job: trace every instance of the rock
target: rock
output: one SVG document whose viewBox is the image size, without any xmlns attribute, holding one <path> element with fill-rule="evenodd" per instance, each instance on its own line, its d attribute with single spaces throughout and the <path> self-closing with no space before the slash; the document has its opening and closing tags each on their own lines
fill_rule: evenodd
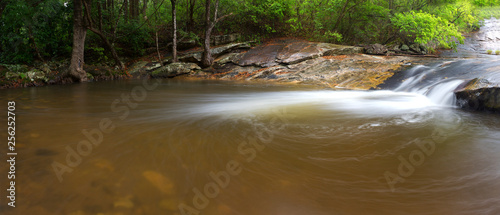
<svg viewBox="0 0 500 215">
<path fill-rule="evenodd" d="M 193 53 L 189 53 L 178 57 L 178 61 L 182 62 L 191 63 L 197 63 L 201 62 L 202 58 L 202 52 L 197 52 Z M 169 60 L 168 62 L 170 62 Z"/>
<path fill-rule="evenodd" d="M 239 54 L 240 53 L 230 53 L 223 55 L 220 57 L 214 60 L 214 64 L 215 63 L 222 65 L 233 61 Z"/>
<path fill-rule="evenodd" d="M 227 64 L 221 68 L 211 71 L 207 70 L 203 73 L 191 74 L 191 77 L 202 77 L 206 79 L 245 80 L 264 80 L 286 82 L 293 82 L 314 83 L 333 88 L 343 88 L 363 90 L 371 89 L 375 89 L 381 84 L 402 66 L 404 57 L 391 57 L 391 58 L 367 55 L 340 55 L 336 56 L 324 56 L 305 60 L 299 63 L 284 65 L 283 64 L 266 67 L 256 66 L 257 65 L 242 66 L 235 64 Z"/>
<path fill-rule="evenodd" d="M 177 48 L 181 50 L 193 48 L 199 45 L 197 43 L 195 40 L 188 40 L 186 41 L 179 41 L 177 45 L 179 47 Z"/>
<path fill-rule="evenodd" d="M 144 171 L 142 174 L 150 183 L 163 193 L 171 195 L 174 194 L 174 183 L 168 178 L 162 175 L 161 173 L 153 171 Z"/>
<path fill-rule="evenodd" d="M 388 50 L 384 45 L 378 44 L 371 44 L 373 45 L 369 45 L 365 46 L 365 53 L 367 54 L 380 55 L 384 55 L 386 54 Z"/>
<path fill-rule="evenodd" d="M 289 39 L 278 39 L 266 43 L 260 46 L 254 48 L 239 56 L 239 59 L 232 62 L 241 66 L 247 66 L 272 67 L 281 64 L 294 64 L 323 56 L 327 56 L 347 54 L 362 53 L 362 48 L 360 47 L 347 46 L 325 43 L 308 42 L 308 41 Z"/>
<path fill-rule="evenodd" d="M 157 62 L 149 62 L 151 63 L 147 63 L 144 67 L 145 70 L 147 71 L 151 71 L 161 67 L 162 65 L 161 63 Z"/>
<path fill-rule="evenodd" d="M 455 94 L 457 99 L 457 105 L 464 109 L 478 111 L 483 111 L 500 112 L 500 87 L 498 84 L 494 84 L 484 79 L 480 79 L 476 78 L 468 82 L 463 86 L 461 86 L 455 90 Z"/>
<path fill-rule="evenodd" d="M 47 79 L 44 73 L 41 71 L 37 69 L 33 69 L 29 71 L 26 74 L 28 78 L 32 81 L 37 80 L 42 80 L 47 81 Z"/>
<path fill-rule="evenodd" d="M 20 77 L 19 73 L 14 72 L 10 71 L 7 71 L 5 74 L 5 78 L 8 79 L 16 79 Z"/>
<path fill-rule="evenodd" d="M 323 56 L 327 56 L 344 55 L 359 54 L 363 53 L 363 48 L 361 47 L 350 46 L 333 44 L 327 43 L 321 43 L 317 45 L 321 48 L 323 48 L 328 49 L 324 51 Z"/>
<path fill-rule="evenodd" d="M 141 71 L 148 63 L 147 61 L 137 61 L 139 62 L 135 62 L 132 66 L 131 65 L 128 71 L 129 74 L 133 75 L 133 74 Z"/>
<path fill-rule="evenodd" d="M 211 44 L 215 45 L 219 45 L 231 43 L 236 41 L 240 39 L 241 37 L 242 36 L 238 33 L 234 33 L 234 34 L 223 35 L 215 36 L 211 38 Z"/>
<path fill-rule="evenodd" d="M 194 70 L 199 70 L 201 69 L 198 65 L 193 63 L 189 63 L 177 62 L 178 63 L 173 63 L 159 68 L 155 70 L 150 74 L 154 77 L 156 77 L 169 78 L 185 74 L 187 74 Z"/>
<path fill-rule="evenodd" d="M 243 42 L 245 43 L 233 43 L 226 45 L 218 47 L 213 48 L 211 49 L 212 57 L 217 58 L 217 57 L 235 50 L 240 49 L 247 49 L 251 47 L 249 43 L 247 42 Z M 202 51 L 199 51 L 195 52 L 191 52 L 178 57 L 179 62 L 200 63 L 202 60 L 202 56 L 203 52 Z"/>
<path fill-rule="evenodd" d="M 409 51 L 410 49 L 406 44 L 402 44 L 404 45 L 401 45 L 400 50 L 403 51 Z"/>
<path fill-rule="evenodd" d="M 134 207 L 134 203 L 131 201 L 132 195 L 128 195 L 128 196 L 120 198 L 113 203 L 114 207 L 117 208 L 121 207 L 130 209 Z"/>
</svg>

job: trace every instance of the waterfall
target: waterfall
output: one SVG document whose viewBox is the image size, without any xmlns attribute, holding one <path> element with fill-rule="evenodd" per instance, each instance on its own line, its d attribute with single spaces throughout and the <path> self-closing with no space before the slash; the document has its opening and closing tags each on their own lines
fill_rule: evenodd
<svg viewBox="0 0 500 215">
<path fill-rule="evenodd" d="M 438 105 L 451 106 L 456 106 L 456 99 L 454 93 L 455 89 L 465 81 L 459 78 L 449 78 L 445 76 L 446 74 L 442 71 L 449 62 L 445 62 L 445 63 L 433 66 L 428 66 L 418 65 L 404 72 L 404 81 L 393 90 L 399 92 L 411 92 L 421 94 L 429 98 L 429 100 Z"/>
</svg>

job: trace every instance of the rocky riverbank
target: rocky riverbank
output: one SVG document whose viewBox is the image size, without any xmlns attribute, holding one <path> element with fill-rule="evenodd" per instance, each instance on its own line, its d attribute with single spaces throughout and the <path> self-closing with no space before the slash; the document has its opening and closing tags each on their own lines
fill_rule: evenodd
<svg viewBox="0 0 500 215">
<path fill-rule="evenodd" d="M 188 52 L 179 57 L 179 63 L 168 63 L 169 59 L 164 60 L 164 66 L 158 62 L 139 61 L 131 66 L 130 74 L 135 77 L 198 79 L 233 80 L 279 82 L 313 84 L 318 84 L 326 87 L 346 89 L 374 89 L 397 71 L 416 63 L 428 62 L 430 60 L 416 57 L 398 56 L 366 55 L 363 47 L 346 46 L 327 43 L 312 42 L 295 39 L 276 39 L 252 48 L 249 43 L 235 43 L 215 48 L 212 52 L 216 58 L 213 67 L 202 69 L 197 64 L 201 59 L 201 51 Z"/>
</svg>

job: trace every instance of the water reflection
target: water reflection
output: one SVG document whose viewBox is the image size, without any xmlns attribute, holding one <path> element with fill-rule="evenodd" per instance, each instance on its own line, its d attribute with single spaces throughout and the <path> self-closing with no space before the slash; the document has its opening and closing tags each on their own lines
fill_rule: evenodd
<svg viewBox="0 0 500 215">
<path fill-rule="evenodd" d="M 355 92 L 329 91 L 281 86 L 254 85 L 238 86 L 222 82 L 166 82 L 147 94 L 147 98 L 132 110 L 126 119 L 118 120 L 121 114 L 109 110 L 112 102 L 141 82 L 117 82 L 79 85 L 7 90 L 1 92 L 3 98 L 15 98 L 18 104 L 18 154 L 18 206 L 13 210 L 2 204 L 0 210 L 2 214 L 182 214 L 178 206 L 183 204 L 202 214 L 465 214 L 500 214 L 498 203 L 500 196 L 500 153 L 498 116 L 469 113 L 436 104 L 420 94 L 387 91 L 369 92 Z M 111 133 L 103 135 L 103 141 L 71 172 L 64 174 L 64 180 L 59 183 L 51 165 L 55 161 L 64 163 L 67 145 L 74 147 L 85 137 L 81 129 L 94 129 L 104 117 L 111 119 L 116 127 Z M 409 161 L 411 153 L 419 148 L 418 141 L 434 141 L 435 149 L 413 172 L 391 190 L 383 174 L 388 171 L 399 175 L 400 156 Z M 195 188 L 209 201 L 202 207 L 197 207 L 193 201 L 197 194 Z M 236 161 L 239 165 L 241 172 L 233 175 L 227 165 L 233 167 Z M 218 182 L 214 174 L 225 180 L 221 172 L 226 172 L 229 177 L 227 181 Z M 215 194 L 214 186 L 204 189 L 211 182 L 218 187 L 217 195 L 211 198 Z M 6 167 L 2 164 L 0 171 L 5 173 Z"/>
</svg>

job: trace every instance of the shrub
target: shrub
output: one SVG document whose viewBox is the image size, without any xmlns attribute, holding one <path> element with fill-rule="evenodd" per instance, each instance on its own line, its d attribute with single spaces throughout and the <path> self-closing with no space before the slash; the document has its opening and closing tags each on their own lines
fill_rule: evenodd
<svg viewBox="0 0 500 215">
<path fill-rule="evenodd" d="M 492 54 L 492 50 L 487 50 L 487 54 Z"/>
<path fill-rule="evenodd" d="M 497 55 L 499 55 L 500 54 L 500 50 L 496 50 L 495 53 Z"/>
<path fill-rule="evenodd" d="M 445 19 L 433 15 L 422 11 L 418 12 L 413 11 L 409 12 L 396 14 L 391 20 L 394 27 L 399 30 L 403 37 L 408 40 L 412 40 L 416 43 L 422 44 L 429 46 L 436 43 L 438 47 L 447 48 L 456 48 L 457 42 L 463 43 L 464 38 L 458 30 L 456 26 Z"/>
</svg>

